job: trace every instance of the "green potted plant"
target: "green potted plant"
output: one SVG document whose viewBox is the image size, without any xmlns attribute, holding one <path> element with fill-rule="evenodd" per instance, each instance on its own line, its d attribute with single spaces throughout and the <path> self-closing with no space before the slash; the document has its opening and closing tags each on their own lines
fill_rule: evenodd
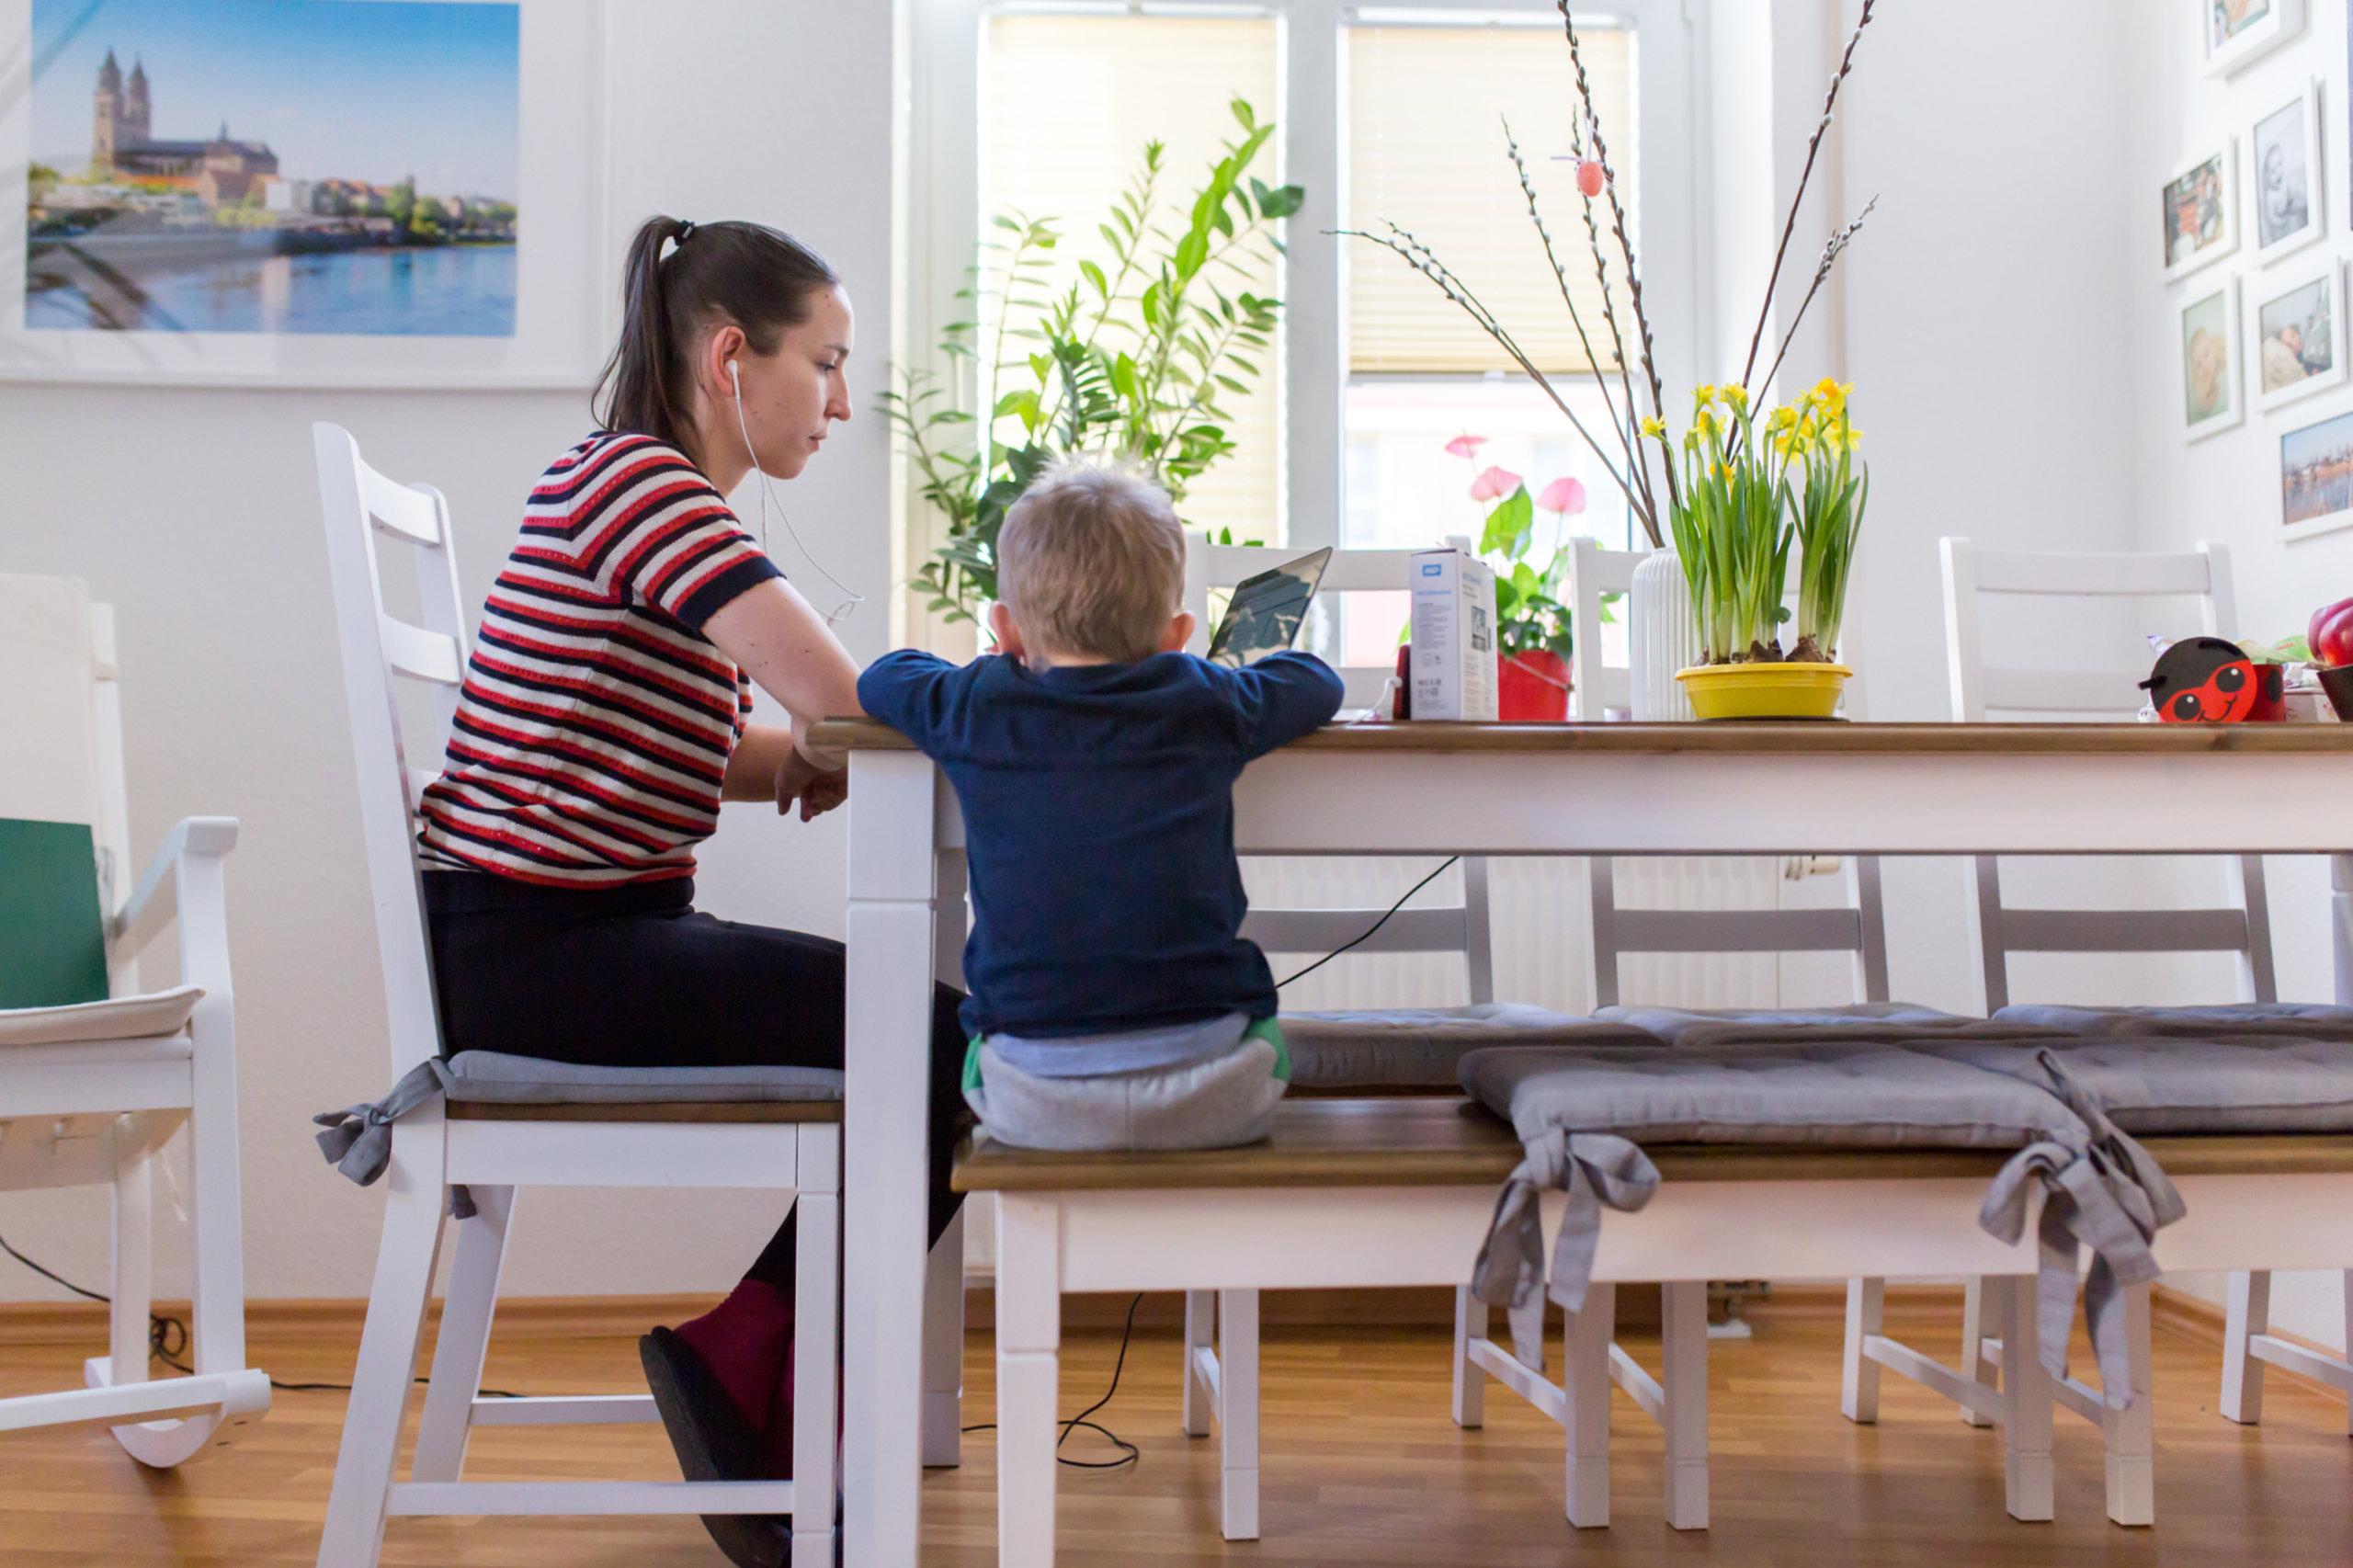
<svg viewBox="0 0 2353 1568">
<path fill-rule="evenodd" d="M 1270 187 L 1250 174 L 1276 131 L 1238 97 L 1229 105 L 1240 129 L 1183 208 L 1165 200 L 1163 143 L 1148 142 L 1136 173 L 1098 230 L 1107 248 L 1076 265 L 1077 280 L 1056 291 L 1047 280 L 1062 237 L 1054 221 L 1008 213 L 995 218 L 992 290 L 997 306 L 983 348 L 973 344 L 981 324 L 962 321 L 947 328 L 941 353 L 976 365 L 989 407 L 976 415 L 926 371 L 903 369 L 900 387 L 882 393 L 881 409 L 914 464 L 916 494 L 946 519 L 945 539 L 913 576 L 948 620 L 974 620 L 995 592 L 995 542 L 1006 510 L 1057 459 L 1080 452 L 1122 460 L 1152 474 L 1181 506 L 1189 483 L 1233 450 L 1223 397 L 1246 392 L 1270 346 L 1280 302 L 1247 288 L 1281 248 L 1276 226 L 1301 207 L 1302 186 Z"/>
</svg>

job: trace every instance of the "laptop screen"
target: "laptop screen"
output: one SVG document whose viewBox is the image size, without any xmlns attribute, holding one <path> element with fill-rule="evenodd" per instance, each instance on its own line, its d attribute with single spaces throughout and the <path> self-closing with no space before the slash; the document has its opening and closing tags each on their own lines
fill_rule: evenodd
<svg viewBox="0 0 2353 1568">
<path fill-rule="evenodd" d="M 1230 668 L 1242 668 L 1271 653 L 1289 649 L 1296 639 L 1332 551 L 1328 547 L 1246 579 L 1235 586 L 1225 613 L 1211 640 L 1207 659 Z"/>
</svg>

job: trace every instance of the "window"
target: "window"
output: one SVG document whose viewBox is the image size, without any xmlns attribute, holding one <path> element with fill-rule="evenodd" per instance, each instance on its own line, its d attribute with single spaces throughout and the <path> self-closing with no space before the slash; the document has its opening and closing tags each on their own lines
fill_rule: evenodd
<svg viewBox="0 0 2353 1568">
<path fill-rule="evenodd" d="M 1268 16 L 1029 13 L 1013 10 L 988 17 L 982 95 L 982 233 L 986 240 L 1003 237 L 989 222 L 1008 210 L 1053 221 L 1062 237 L 1051 277 L 1057 291 L 1078 285 L 1080 258 L 1102 259 L 1106 246 L 1097 230 L 1136 174 L 1147 140 L 1166 144 L 1156 202 L 1164 222 L 1179 222 L 1206 172 L 1241 131 L 1228 106 L 1235 96 L 1249 101 L 1259 120 L 1280 120 L 1278 23 Z M 1272 541 L 1279 538 L 1282 504 L 1280 352 L 1262 360 L 1246 393 L 1222 395 L 1234 450 L 1192 483 L 1182 509 L 1188 525 Z M 1271 265 L 1244 278 L 1220 277 L 1222 291 L 1279 292 Z M 1259 154 L 1256 174 L 1274 186 L 1280 155 L 1279 139 Z"/>
</svg>

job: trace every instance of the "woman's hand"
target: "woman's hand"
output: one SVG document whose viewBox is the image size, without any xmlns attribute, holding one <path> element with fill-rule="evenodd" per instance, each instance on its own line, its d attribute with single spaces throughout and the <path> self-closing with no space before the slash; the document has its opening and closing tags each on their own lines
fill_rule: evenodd
<svg viewBox="0 0 2353 1568">
<path fill-rule="evenodd" d="M 779 815 L 788 812 L 796 799 L 800 803 L 800 818 L 804 823 L 845 802 L 849 789 L 847 767 L 827 771 L 812 763 L 795 747 L 790 751 L 775 775 L 775 797 Z"/>
</svg>

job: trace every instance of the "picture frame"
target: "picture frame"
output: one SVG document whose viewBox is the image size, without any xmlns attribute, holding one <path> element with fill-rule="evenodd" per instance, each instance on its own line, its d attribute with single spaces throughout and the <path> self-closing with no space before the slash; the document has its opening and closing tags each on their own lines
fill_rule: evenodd
<svg viewBox="0 0 2353 1568">
<path fill-rule="evenodd" d="M 2283 432 L 2280 437 L 2281 540 L 2290 542 L 2353 527 L 2353 410 L 2345 410 L 2297 429 Z"/>
<path fill-rule="evenodd" d="M 2249 358 L 2252 396 L 2257 407 L 2267 412 L 2348 381 L 2346 345 L 2344 270 L 2341 263 L 2334 258 L 2290 276 L 2267 279 L 2250 291 L 2249 338 L 2254 347 Z"/>
<path fill-rule="evenodd" d="M 2245 415 L 2245 391 L 2241 370 L 2240 286 L 2237 278 L 2219 278 L 2211 288 L 2194 290 L 2180 306 L 2177 356 L 2185 439 L 2195 442 L 2242 424 Z"/>
<path fill-rule="evenodd" d="M 616 317 L 604 96 L 608 39 L 606 0 L 280 0 L 235 20 L 238 37 L 222 38 L 222 8 L 178 0 L 118 0 L 98 29 L 74 0 L 0 0 L 0 52 L 45 66 L 28 90 L 0 103 L 0 381 L 256 387 L 583 390 L 595 382 Z"/>
<path fill-rule="evenodd" d="M 2200 47 L 2208 76 L 2230 76 L 2302 32 L 2305 25 L 2305 0 L 2197 0 Z"/>
<path fill-rule="evenodd" d="M 2325 237 L 2326 231 L 2321 123 L 2321 83 L 2313 78 L 2301 93 L 2255 120 L 2248 135 L 2253 240 L 2256 256 L 2268 265 Z"/>
<path fill-rule="evenodd" d="M 2177 165 L 2161 187 L 2163 263 L 2165 280 L 2177 280 L 2238 250 L 2237 139 L 2228 138 L 2217 148 Z"/>
</svg>

